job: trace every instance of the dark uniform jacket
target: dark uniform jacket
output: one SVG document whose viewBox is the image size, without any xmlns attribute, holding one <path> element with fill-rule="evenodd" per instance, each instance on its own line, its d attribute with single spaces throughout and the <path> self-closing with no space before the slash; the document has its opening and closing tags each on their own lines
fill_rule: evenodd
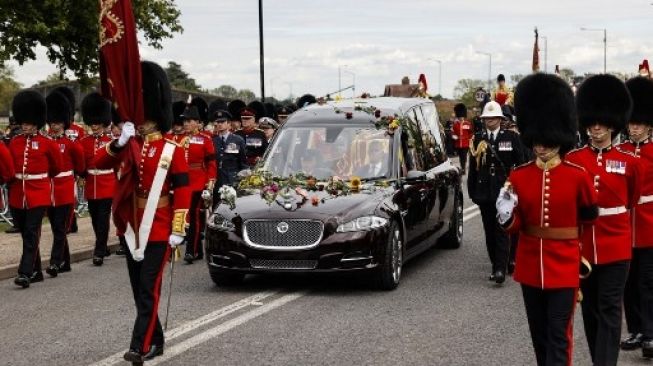
<svg viewBox="0 0 653 366">
<path fill-rule="evenodd" d="M 502 129 L 498 131 L 494 142 L 490 143 L 488 134 L 486 128 L 474 135 L 473 147 L 470 147 L 471 154 L 469 165 L 469 174 L 467 183 L 468 187 L 468 193 L 473 202 L 479 204 L 485 204 L 494 203 L 498 196 L 499 191 L 504 184 L 511 170 L 515 167 L 522 164 L 526 161 L 525 154 L 525 150 L 519 138 L 518 134 L 512 131 Z"/>
<path fill-rule="evenodd" d="M 229 133 L 224 143 L 221 135 L 217 135 L 213 137 L 213 141 L 215 148 L 217 164 L 218 164 L 218 181 L 216 186 L 229 185 L 234 185 L 235 183 L 237 173 L 242 170 L 247 168 L 246 159 L 246 149 L 245 140 L 240 136 L 233 133 Z"/>
<path fill-rule="evenodd" d="M 268 142 L 264 132 L 259 129 L 251 129 L 247 130 L 241 129 L 233 133 L 240 136 L 244 139 L 246 148 L 246 161 L 248 166 L 253 167 L 266 151 L 268 144 Z"/>
</svg>

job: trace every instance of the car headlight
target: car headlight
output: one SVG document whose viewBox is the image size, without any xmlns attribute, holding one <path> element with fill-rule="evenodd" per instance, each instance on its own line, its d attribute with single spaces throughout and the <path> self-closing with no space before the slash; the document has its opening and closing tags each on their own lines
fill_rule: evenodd
<svg viewBox="0 0 653 366">
<path fill-rule="evenodd" d="M 387 223 L 387 219 L 381 217 L 373 216 L 364 216 L 353 220 L 346 223 L 340 224 L 337 229 L 337 232 L 345 232 L 366 231 L 376 229 L 385 226 Z"/>
<path fill-rule="evenodd" d="M 223 231 L 230 231 L 235 229 L 235 225 L 231 221 L 227 219 L 219 213 L 213 213 L 208 217 L 207 222 L 208 227 L 212 229 Z"/>
</svg>

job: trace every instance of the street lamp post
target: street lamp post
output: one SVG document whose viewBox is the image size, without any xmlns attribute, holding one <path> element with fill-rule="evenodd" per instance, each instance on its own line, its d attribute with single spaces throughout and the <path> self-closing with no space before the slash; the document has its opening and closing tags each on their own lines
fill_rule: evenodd
<svg viewBox="0 0 653 366">
<path fill-rule="evenodd" d="M 441 97 L 442 94 L 442 90 L 441 92 L 442 86 L 442 61 L 434 58 L 429 58 L 428 60 L 437 62 L 439 66 L 438 71 L 438 93 Z"/>
<path fill-rule="evenodd" d="M 604 73 L 607 73 L 607 29 L 605 28 L 589 28 L 581 27 L 580 30 L 583 31 L 594 31 L 603 32 L 604 53 Z"/>
<path fill-rule="evenodd" d="M 263 23 L 263 11 L 262 0 L 258 0 L 259 14 L 259 29 L 260 63 L 260 75 L 261 97 L 261 101 L 265 101 L 265 87 L 264 78 L 265 80 L 264 73 L 264 56 Z"/>
<path fill-rule="evenodd" d="M 343 70 L 343 72 L 344 72 L 351 75 L 353 77 L 352 88 L 352 97 L 356 98 L 355 97 L 355 89 L 356 79 L 356 75 L 354 72 L 346 70 Z"/>
<path fill-rule="evenodd" d="M 476 53 L 484 55 L 489 57 L 489 61 L 488 80 L 488 88 L 487 92 L 489 93 L 491 92 L 492 76 L 492 54 L 488 52 L 486 52 L 476 51 Z"/>
<path fill-rule="evenodd" d="M 544 72 L 547 73 L 548 71 L 548 67 L 547 63 L 548 57 L 548 38 L 545 36 L 540 37 L 544 40 Z"/>
</svg>

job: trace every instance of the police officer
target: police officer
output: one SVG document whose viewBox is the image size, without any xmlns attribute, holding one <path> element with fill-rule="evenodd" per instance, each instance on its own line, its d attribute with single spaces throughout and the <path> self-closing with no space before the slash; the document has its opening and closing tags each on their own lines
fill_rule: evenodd
<svg viewBox="0 0 653 366">
<path fill-rule="evenodd" d="M 651 141 L 651 132 L 653 128 L 653 80 L 640 76 L 629 80 L 626 84 L 633 100 L 633 110 L 627 126 L 628 130 L 629 140 L 619 145 L 620 149 L 630 152 L 639 158 L 642 166 L 643 179 L 641 193 L 638 203 L 631 211 L 633 226 L 632 257 L 625 289 L 624 300 L 625 317 L 629 336 L 621 342 L 621 350 L 632 350 L 642 347 L 642 353 L 644 357 L 653 357 L 653 145 Z"/>
<path fill-rule="evenodd" d="M 253 168 L 266 151 L 268 144 L 265 133 L 256 127 L 256 112 L 252 109 L 246 106 L 240 113 L 242 124 L 242 128 L 234 133 L 240 136 L 245 140 L 246 148 L 246 159 L 247 165 L 251 168 Z"/>
<path fill-rule="evenodd" d="M 170 257 L 171 249 L 182 243 L 184 239 L 187 214 L 190 202 L 189 175 L 184 149 L 172 141 L 164 139 L 162 131 L 169 131 L 172 119 L 171 92 L 165 72 L 160 66 L 150 62 L 141 62 L 145 122 L 138 126 L 139 137 L 135 137 L 134 124 L 125 123 L 120 137 L 100 151 L 95 161 L 99 168 L 106 169 L 121 166 L 118 190 L 127 193 L 126 197 L 118 197 L 114 219 L 121 227 L 127 217 L 137 216 L 135 231 L 137 236 L 142 232 L 148 242 L 139 244 L 139 248 L 145 247 L 144 253 L 135 249 L 127 253 L 127 266 L 137 311 L 129 349 L 124 355 L 125 360 L 138 364 L 163 354 L 164 336 L 158 316 L 158 310 L 162 279 L 166 263 Z M 119 164 L 129 158 L 130 149 L 125 148 L 132 138 L 136 139 L 140 152 L 137 172 L 133 166 Z M 145 217 L 145 206 L 155 207 L 154 215 Z M 162 186 L 157 192 L 154 176 L 160 177 Z M 127 242 L 136 239 L 125 230 Z M 174 192 L 174 200 L 170 200 L 169 191 Z M 132 210 L 136 204 L 136 213 Z"/>
<path fill-rule="evenodd" d="M 514 280 L 520 282 L 533 345 L 538 365 L 570 365 L 573 346 L 573 317 L 579 284 L 580 245 L 579 238 L 579 224 L 593 221 L 598 215 L 597 198 L 589 174 L 582 168 L 564 160 L 565 153 L 574 148 L 577 127 L 573 93 L 568 85 L 556 76 L 544 74 L 534 74 L 523 79 L 516 88 L 515 103 L 519 116 L 518 122 L 524 144 L 532 149 L 537 156 L 535 160 L 514 169 L 510 174 L 506 187 L 502 188 L 496 203 L 499 222 L 508 232 L 520 232 Z"/>
<path fill-rule="evenodd" d="M 230 132 L 230 121 L 232 117 L 229 112 L 223 110 L 219 110 L 215 112 L 213 117 L 217 134 L 213 137 L 218 167 L 218 178 L 216 188 L 226 185 L 233 186 L 236 184 L 236 176 L 238 172 L 247 168 L 246 159 L 246 149 L 245 140 L 240 136 Z M 213 197 L 218 197 L 215 193 Z"/>
<path fill-rule="evenodd" d="M 467 118 L 467 109 L 465 105 L 461 103 L 459 103 L 454 106 L 455 119 L 452 126 L 451 136 L 454 141 L 454 146 L 460 160 L 460 165 L 462 170 L 462 174 L 466 173 L 468 151 L 469 149 L 469 142 L 474 133 L 472 123 Z"/>
<path fill-rule="evenodd" d="M 38 131 L 46 124 L 47 108 L 45 98 L 35 90 L 25 90 L 18 93 L 14 98 L 12 104 L 12 111 L 17 123 L 21 124 L 22 134 L 12 139 L 9 149 L 12 155 L 13 165 L 16 169 L 16 174 L 9 187 L 9 203 L 14 223 L 20 230 L 23 242 L 23 250 L 17 276 L 14 281 L 16 285 L 25 288 L 29 287 L 31 283 L 43 281 L 39 245 L 42 221 L 47 209 L 51 204 L 51 196 L 52 192 L 51 179 L 61 172 L 62 158 L 58 146 L 51 140 Z"/>
<path fill-rule="evenodd" d="M 480 132 L 475 134 L 470 149 L 469 175 L 467 181 L 469 198 L 478 205 L 481 213 L 487 249 L 492 266 L 492 271 L 489 279 L 499 284 L 504 283 L 509 255 L 509 242 L 507 234 L 499 226 L 496 221 L 496 210 L 495 203 L 499 193 L 512 169 L 524 162 L 524 154 L 522 145 L 517 134 L 511 131 L 501 129 L 500 124 L 505 118 L 498 102 L 490 101 L 485 106 L 481 117 L 485 126 Z"/>
<path fill-rule="evenodd" d="M 577 92 L 578 117 L 580 128 L 590 136 L 590 143 L 585 147 L 568 153 L 568 160 L 586 169 L 592 177 L 598 196 L 599 216 L 595 223 L 583 227 L 581 239 L 583 256 L 589 260 L 593 267 L 591 275 L 580 282 L 583 295 L 582 310 L 585 332 L 593 364 L 598 365 L 617 365 L 622 319 L 622 301 L 632 250 L 632 231 L 630 211 L 636 205 L 640 197 L 641 168 L 637 157 L 612 146 L 612 135 L 624 127 L 631 110 L 632 100 L 624 83 L 612 75 L 602 74 L 590 77 L 583 82 Z"/>
<path fill-rule="evenodd" d="M 56 176 L 52 178 L 52 204 L 47 213 L 53 235 L 53 241 L 51 249 L 50 265 L 46 269 L 46 273 L 55 278 L 61 272 L 71 271 L 70 262 L 70 252 L 67 240 L 67 235 L 74 215 L 75 193 L 75 177 L 85 173 L 85 164 L 83 152 L 81 145 L 65 136 L 65 131 L 69 126 L 71 119 L 69 115 L 70 110 L 67 98 L 59 92 L 53 91 L 46 97 L 47 109 L 47 121 L 49 125 L 49 136 L 57 145 L 62 155 L 62 171 Z"/>
</svg>

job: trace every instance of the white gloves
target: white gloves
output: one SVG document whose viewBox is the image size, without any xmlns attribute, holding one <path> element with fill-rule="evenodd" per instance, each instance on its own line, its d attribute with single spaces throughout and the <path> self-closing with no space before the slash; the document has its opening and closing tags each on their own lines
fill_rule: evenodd
<svg viewBox="0 0 653 366">
<path fill-rule="evenodd" d="M 201 194 L 201 198 L 206 201 L 210 200 L 212 197 L 212 191 L 211 191 L 207 189 L 203 190 Z"/>
<path fill-rule="evenodd" d="M 169 238 L 169 244 L 173 249 L 183 243 L 184 239 L 184 237 L 179 235 L 173 234 L 171 234 Z"/>
<path fill-rule="evenodd" d="M 136 133 L 134 125 L 132 122 L 125 122 L 122 128 L 121 134 L 117 141 L 117 147 L 124 147 L 127 143 L 131 137 L 135 136 Z"/>
<path fill-rule="evenodd" d="M 514 209 L 517 205 L 518 201 L 517 195 L 505 187 L 502 187 L 499 193 L 496 203 L 497 212 L 497 216 L 498 220 L 501 225 L 505 224 L 511 217 Z"/>
</svg>

